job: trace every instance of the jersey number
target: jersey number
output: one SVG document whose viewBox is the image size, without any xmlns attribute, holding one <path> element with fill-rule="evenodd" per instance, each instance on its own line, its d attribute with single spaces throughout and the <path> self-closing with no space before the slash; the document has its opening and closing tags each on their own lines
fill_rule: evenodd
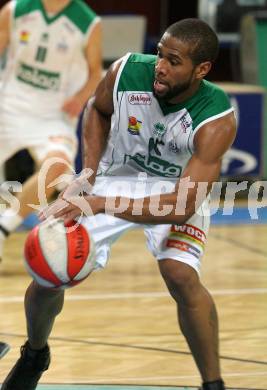
<svg viewBox="0 0 267 390">
<path fill-rule="evenodd" d="M 47 48 L 45 47 L 39 46 L 37 50 L 35 60 L 39 62 L 45 62 L 46 57 L 47 53 Z"/>
</svg>

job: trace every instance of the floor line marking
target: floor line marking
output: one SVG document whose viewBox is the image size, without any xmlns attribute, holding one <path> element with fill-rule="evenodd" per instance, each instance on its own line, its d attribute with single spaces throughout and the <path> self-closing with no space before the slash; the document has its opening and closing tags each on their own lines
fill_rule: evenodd
<svg viewBox="0 0 267 390">
<path fill-rule="evenodd" d="M 88 340 L 72 338 L 62 337 L 53 337 L 53 336 L 49 339 L 52 341 L 62 341 L 70 343 L 70 342 L 75 343 L 79 343 L 85 345 L 93 345 L 109 347 L 115 347 L 131 349 L 139 350 L 143 350 L 157 352 L 174 354 L 179 355 L 191 356 L 191 353 L 188 351 L 184 351 L 155 347 L 141 345 L 137 345 L 124 343 L 106 342 L 95 340 Z M 267 362 L 241 358 L 222 355 L 220 355 L 220 359 L 223 360 L 246 363 L 248 364 L 267 365 Z M 2 336 L 15 337 L 20 337 L 25 339 L 26 335 L 15 334 L 5 333 L 0 333 Z"/>
<path fill-rule="evenodd" d="M 80 381 L 76 383 L 78 384 L 105 384 L 114 382 L 131 381 L 137 382 L 141 382 L 149 380 L 169 380 L 192 379 L 200 379 L 199 375 L 178 375 L 176 376 L 162 376 L 140 377 L 129 377 L 109 378 L 111 377 L 106 378 L 102 378 L 87 380 L 86 382 Z M 231 373 L 224 372 L 224 377 L 246 377 L 263 376 L 267 376 L 267 371 L 259 372 L 255 372 L 255 371 L 251 373 L 245 372 L 229 372 Z"/>
<path fill-rule="evenodd" d="M 131 299 L 142 298 L 146 299 L 155 298 L 163 298 L 170 297 L 169 292 L 142 292 L 138 293 L 134 292 L 120 292 L 122 293 L 98 294 L 76 294 L 70 295 L 66 294 L 66 300 L 71 301 L 95 300 L 118 299 Z M 230 289 L 214 290 L 210 290 L 210 293 L 214 296 L 240 295 L 255 294 L 267 294 L 267 288 L 246 288 L 242 289 Z M 0 299 L 0 303 L 16 303 L 23 302 L 24 298 L 23 296 L 9 296 L 3 297 L 3 295 Z"/>
</svg>

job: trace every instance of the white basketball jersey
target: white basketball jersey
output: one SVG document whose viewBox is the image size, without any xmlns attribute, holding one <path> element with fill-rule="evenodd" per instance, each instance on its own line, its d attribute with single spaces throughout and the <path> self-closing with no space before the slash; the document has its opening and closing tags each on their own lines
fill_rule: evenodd
<svg viewBox="0 0 267 390">
<path fill-rule="evenodd" d="M 80 89 L 85 82 L 88 75 L 87 63 L 85 57 L 85 49 L 92 26 L 98 19 L 94 12 L 81 0 L 73 0 L 59 13 L 55 15 L 47 15 L 41 0 L 18 0 L 12 2 L 11 33 L 6 66 L 2 78 L 0 113 L 4 116 L 17 115 L 34 115 L 42 119 L 48 118 L 52 119 L 57 118 L 65 99 Z"/>
<path fill-rule="evenodd" d="M 145 172 L 148 177 L 171 179 L 178 180 L 194 151 L 194 137 L 198 129 L 205 123 L 225 115 L 233 111 L 228 98 L 222 89 L 203 79 L 196 94 L 184 102 L 177 104 L 171 104 L 154 96 L 153 91 L 156 57 L 151 55 L 137 54 L 127 54 L 124 59 L 117 75 L 114 90 L 114 113 L 110 135 L 107 148 L 101 160 L 99 168 L 99 175 L 110 176 L 136 176 L 141 172 Z"/>
</svg>

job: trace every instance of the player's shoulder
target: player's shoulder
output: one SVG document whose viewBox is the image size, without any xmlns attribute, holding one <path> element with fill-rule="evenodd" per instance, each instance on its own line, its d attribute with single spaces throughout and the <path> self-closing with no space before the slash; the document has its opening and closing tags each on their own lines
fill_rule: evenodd
<svg viewBox="0 0 267 390">
<path fill-rule="evenodd" d="M 72 0 L 69 6 L 65 9 L 64 13 L 67 18 L 71 20 L 71 21 L 82 33 L 86 33 L 91 24 L 95 22 L 99 19 L 99 17 L 93 9 L 87 4 L 82 0 Z"/>
<path fill-rule="evenodd" d="M 139 53 L 129 53 L 127 61 L 127 63 L 132 64 L 146 64 L 150 65 L 155 66 L 156 61 L 156 57 L 155 55 Z"/>
<path fill-rule="evenodd" d="M 91 7 L 84 2 L 86 1 L 80 0 L 71 0 L 68 6 L 67 6 L 59 13 L 66 16 L 72 19 L 81 21 L 81 23 L 85 21 L 87 22 L 92 20 L 97 17 L 97 14 L 93 11 Z M 41 0 L 13 0 L 9 3 L 13 3 L 15 7 L 15 16 L 19 17 L 36 10 L 43 12 L 43 8 Z"/>
<path fill-rule="evenodd" d="M 36 10 L 41 10 L 40 2 L 39 2 L 36 0 L 14 0 L 12 2 L 14 6 L 14 16 L 16 17 L 20 17 L 25 15 Z"/>
<path fill-rule="evenodd" d="M 71 8 L 80 14 L 80 15 L 84 13 L 85 17 L 92 18 L 97 16 L 96 12 L 83 0 L 72 0 L 70 5 L 70 9 Z"/>
<path fill-rule="evenodd" d="M 13 10 L 14 6 L 14 1 L 9 1 L 9 2 L 3 5 L 0 10 L 1 24 L 2 24 L 4 19 L 9 19 L 10 15 L 10 12 Z M 1 25 L 0 27 L 2 27 Z"/>
<path fill-rule="evenodd" d="M 207 97 L 219 99 L 224 97 L 225 98 L 228 100 L 228 96 L 224 90 L 221 87 L 214 83 L 204 79 L 202 83 L 202 86 L 201 91 L 203 95 Z"/>
<path fill-rule="evenodd" d="M 206 80 L 203 80 L 199 89 L 195 95 L 191 98 L 189 104 L 189 108 L 190 114 L 193 119 L 193 125 L 194 129 L 195 129 L 203 125 L 207 121 L 213 120 L 220 117 L 225 115 L 233 110 L 229 97 L 223 89 L 214 83 L 210 82 Z"/>
<path fill-rule="evenodd" d="M 123 74 L 128 76 L 126 77 L 137 75 L 138 79 L 141 80 L 148 74 L 154 74 L 154 70 L 156 62 L 156 56 L 154 55 L 138 53 L 129 53 L 124 56 L 124 61 L 122 62 Z M 142 75 L 142 77 L 139 76 Z"/>
<path fill-rule="evenodd" d="M 196 99 L 199 103 L 199 104 L 208 109 L 214 110 L 220 112 L 228 109 L 232 106 L 231 105 L 229 97 L 225 91 L 220 87 L 214 83 L 206 80 L 202 80 L 201 86 L 197 94 L 196 95 Z"/>
<path fill-rule="evenodd" d="M 122 91 L 129 90 L 137 90 L 152 91 L 152 80 L 154 76 L 154 69 L 156 60 L 156 56 L 151 55 L 147 54 L 135 53 L 129 53 L 125 55 L 121 63 L 121 66 L 118 73 L 119 78 L 118 89 Z"/>
</svg>

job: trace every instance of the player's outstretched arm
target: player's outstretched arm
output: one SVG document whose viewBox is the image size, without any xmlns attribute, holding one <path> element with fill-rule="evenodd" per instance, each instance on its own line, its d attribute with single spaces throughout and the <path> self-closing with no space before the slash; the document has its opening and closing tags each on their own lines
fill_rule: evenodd
<svg viewBox="0 0 267 390">
<path fill-rule="evenodd" d="M 11 8 L 11 4 L 10 2 L 1 8 L 0 13 L 0 56 L 1 56 L 7 47 L 9 43 L 10 29 L 10 22 Z"/>
</svg>

